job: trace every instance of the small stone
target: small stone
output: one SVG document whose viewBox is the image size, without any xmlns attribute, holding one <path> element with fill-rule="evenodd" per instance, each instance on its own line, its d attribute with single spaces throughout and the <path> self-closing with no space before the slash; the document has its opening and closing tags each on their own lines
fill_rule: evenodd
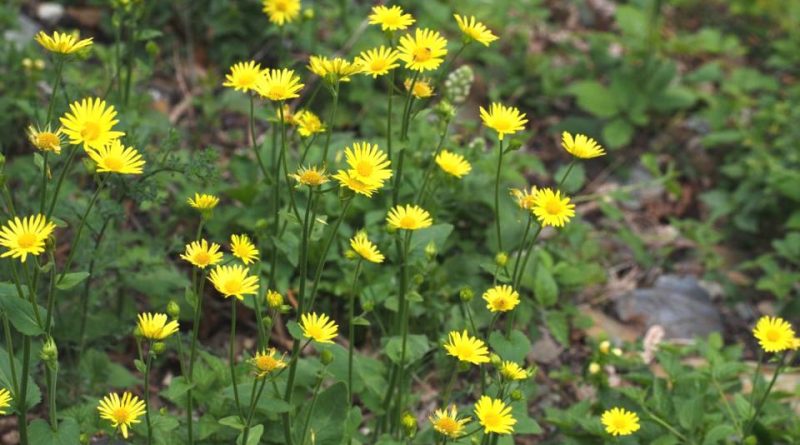
<svg viewBox="0 0 800 445">
<path fill-rule="evenodd" d="M 58 22 L 63 16 L 65 11 L 64 6 L 58 3 L 46 2 L 39 5 L 37 9 L 37 16 L 42 20 L 50 24 L 54 24 Z"/>
</svg>

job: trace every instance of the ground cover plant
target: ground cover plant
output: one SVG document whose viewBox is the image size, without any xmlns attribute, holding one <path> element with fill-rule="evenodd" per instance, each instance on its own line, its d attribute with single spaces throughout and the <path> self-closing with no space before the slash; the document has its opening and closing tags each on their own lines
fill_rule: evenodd
<svg viewBox="0 0 800 445">
<path fill-rule="evenodd" d="M 0 271 L 0 442 L 39 444 L 564 444 L 791 444 L 800 441 L 797 322 L 800 251 L 796 113 L 799 5 L 741 1 L 371 2 L 277 0 L 170 2 L 116 0 L 109 2 L 14 2 L 0 6 L 1 44 Z M 686 277 L 714 299 L 686 291 Z M 664 315 L 685 305 L 683 316 Z"/>
</svg>

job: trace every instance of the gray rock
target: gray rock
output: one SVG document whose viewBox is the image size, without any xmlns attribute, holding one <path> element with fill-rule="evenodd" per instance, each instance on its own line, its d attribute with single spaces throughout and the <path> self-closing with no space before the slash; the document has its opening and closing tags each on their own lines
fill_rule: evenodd
<svg viewBox="0 0 800 445">
<path fill-rule="evenodd" d="M 666 339 L 689 339 L 708 336 L 711 332 L 720 332 L 723 328 L 720 313 L 712 303 L 710 296 L 695 277 L 687 276 L 665 275 L 657 279 L 654 287 L 649 289 L 637 289 L 617 299 L 615 306 L 619 318 L 623 321 L 642 324 L 645 330 L 654 324 L 664 327 Z"/>
</svg>

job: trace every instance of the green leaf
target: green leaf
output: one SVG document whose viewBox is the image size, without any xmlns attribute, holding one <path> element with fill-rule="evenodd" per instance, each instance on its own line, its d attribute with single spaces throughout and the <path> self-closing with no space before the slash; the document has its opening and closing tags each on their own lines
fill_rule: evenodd
<svg viewBox="0 0 800 445">
<path fill-rule="evenodd" d="M 33 307 L 29 301 L 19 297 L 17 287 L 9 283 L 0 283 L 0 310 L 5 312 L 10 322 L 20 333 L 30 336 L 42 335 L 44 332 L 37 321 Z M 39 315 L 43 321 L 46 317 L 46 312 L 44 308 L 37 305 L 39 310 Z M 22 287 L 22 293 L 27 292 L 27 287 Z"/>
<path fill-rule="evenodd" d="M 341 445 L 343 439 L 348 413 L 347 407 L 348 403 L 346 385 L 342 382 L 338 382 L 320 393 L 315 404 L 305 403 L 297 416 L 294 430 L 296 434 L 296 443 L 312 443 L 307 439 L 313 434 L 315 438 L 314 445 Z M 298 437 L 303 433 L 301 424 L 308 415 L 308 410 L 313 408 L 305 441 Z"/>
<path fill-rule="evenodd" d="M 87 272 L 75 272 L 66 274 L 57 282 L 56 287 L 61 290 L 67 290 L 72 288 L 83 281 L 91 275 Z"/>
<path fill-rule="evenodd" d="M 11 364 L 9 360 L 9 355 L 4 348 L 0 347 L 0 387 L 7 388 L 13 388 L 12 381 Z M 28 408 L 32 408 L 39 404 L 42 398 L 40 390 L 33 379 L 29 374 L 28 379 L 28 387 L 26 399 Z M 18 357 L 16 357 L 14 363 L 15 374 L 19 380 L 22 374 L 21 363 Z"/>
<path fill-rule="evenodd" d="M 614 149 L 622 147 L 630 143 L 635 128 L 626 120 L 622 118 L 617 118 L 604 125 L 603 129 L 603 138 L 609 148 Z"/>
<path fill-rule="evenodd" d="M 494 352 L 498 354 L 502 359 L 522 363 L 527 355 L 531 348 L 531 343 L 524 333 L 515 329 L 508 338 L 501 331 L 495 331 L 490 334 L 489 340 L 489 344 Z"/>
<path fill-rule="evenodd" d="M 419 248 L 423 248 L 432 242 L 439 248 L 443 245 L 447 238 L 453 230 L 453 226 L 450 224 L 435 224 L 426 229 L 415 231 L 412 234 L 409 248 L 412 252 Z"/>
<path fill-rule="evenodd" d="M 714 445 L 721 441 L 733 436 L 737 432 L 733 426 L 726 424 L 719 424 L 710 429 L 706 435 L 702 444 L 705 445 Z"/>
<path fill-rule="evenodd" d="M 557 311 L 548 311 L 544 318 L 546 324 L 552 336 L 561 344 L 567 348 L 569 345 L 569 326 L 567 318 L 563 312 Z"/>
<path fill-rule="evenodd" d="M 361 316 L 356 316 L 352 321 L 354 325 L 359 326 L 369 326 L 371 325 L 369 321 L 365 318 Z"/>
<path fill-rule="evenodd" d="M 247 441 L 245 445 L 257 445 L 260 441 L 264 428 L 262 424 L 258 424 L 258 425 L 251 427 L 248 432 L 248 436 Z M 243 432 L 239 434 L 235 442 L 239 445 L 242 445 L 244 439 L 243 434 Z"/>
<path fill-rule="evenodd" d="M 547 268 L 541 265 L 537 267 L 534 284 L 534 294 L 536 299 L 542 306 L 547 307 L 553 306 L 558 301 L 558 286 L 551 272 Z"/>
<path fill-rule="evenodd" d="M 78 423 L 72 418 L 65 418 L 58 426 L 57 431 L 52 431 L 49 424 L 45 421 L 41 419 L 34 420 L 29 427 L 29 439 L 30 443 L 38 445 L 72 445 L 80 443 L 80 431 Z"/>
<path fill-rule="evenodd" d="M 405 362 L 405 366 L 413 363 L 420 359 L 430 350 L 430 346 L 426 336 L 422 335 L 408 335 L 406 343 Z M 386 354 L 394 363 L 399 364 L 401 360 L 402 348 L 402 339 L 400 336 L 390 337 L 387 343 L 385 349 Z"/>
<path fill-rule="evenodd" d="M 218 420 L 219 424 L 238 430 L 243 430 L 244 426 L 240 419 L 238 415 L 236 416 L 229 416 Z"/>
<path fill-rule="evenodd" d="M 615 98 L 611 91 L 603 85 L 595 81 L 580 81 L 571 85 L 568 90 L 572 94 L 576 97 L 577 103 L 580 108 L 598 117 L 607 118 L 615 116 L 619 112 Z"/>
</svg>

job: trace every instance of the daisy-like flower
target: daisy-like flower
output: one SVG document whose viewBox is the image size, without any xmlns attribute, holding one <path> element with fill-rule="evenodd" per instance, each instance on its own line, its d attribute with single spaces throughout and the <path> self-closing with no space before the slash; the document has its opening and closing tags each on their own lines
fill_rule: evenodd
<svg viewBox="0 0 800 445">
<path fill-rule="evenodd" d="M 271 289 L 267 291 L 267 292 L 265 297 L 269 308 L 278 309 L 282 307 L 284 300 L 283 296 L 278 292 Z"/>
<path fill-rule="evenodd" d="M 374 78 L 387 74 L 391 70 L 399 66 L 397 62 L 400 56 L 399 51 L 383 46 L 379 46 L 381 47 L 368 50 L 361 53 L 356 60 L 361 66 L 363 74 L 370 75 Z"/>
<path fill-rule="evenodd" d="M 222 259 L 223 255 L 220 251 L 220 245 L 216 243 L 209 244 L 205 239 L 203 239 L 186 245 L 185 252 L 179 256 L 186 261 L 199 268 L 204 269 L 209 266 L 219 263 Z"/>
<path fill-rule="evenodd" d="M 513 427 L 516 423 L 516 419 L 513 418 L 511 406 L 506 405 L 501 399 L 494 399 L 484 395 L 479 400 L 475 405 L 474 412 L 481 426 L 483 426 L 485 433 L 492 433 L 504 435 L 513 433 Z"/>
<path fill-rule="evenodd" d="M 112 141 L 107 145 L 96 150 L 91 150 L 87 151 L 89 156 L 97 165 L 97 172 L 102 173 L 107 173 L 130 174 L 135 175 L 142 174 L 145 163 L 138 151 L 132 147 L 125 147 L 118 139 Z"/>
<path fill-rule="evenodd" d="M 413 83 L 411 79 L 404 79 L 404 86 L 407 91 L 411 91 L 412 96 L 422 99 L 430 97 L 434 95 L 434 88 L 430 80 L 425 78 L 422 78 Z"/>
<path fill-rule="evenodd" d="M 516 363 L 509 361 L 503 361 L 500 367 L 500 374 L 505 378 L 511 380 L 523 380 L 529 377 L 529 375 L 527 371 Z"/>
<path fill-rule="evenodd" d="M 275 348 L 268 348 L 255 354 L 256 355 L 249 360 L 253 368 L 257 378 L 263 378 L 275 371 L 286 367 L 287 365 L 282 356 L 280 357 L 276 356 L 277 352 Z"/>
<path fill-rule="evenodd" d="M 12 220 L 8 221 L 0 230 L 0 246 L 9 249 L 0 256 L 1 257 L 20 258 L 20 261 L 24 263 L 29 255 L 37 256 L 45 251 L 45 242 L 55 229 L 55 224 L 48 221 L 44 215 L 39 214 L 34 216 L 29 216 L 22 219 L 16 217 Z"/>
<path fill-rule="evenodd" d="M 520 189 L 511 189 L 510 193 L 515 199 L 520 209 L 527 210 L 532 210 L 536 202 L 536 196 L 538 193 L 538 188 L 532 185 L 529 192 L 526 188 Z"/>
<path fill-rule="evenodd" d="M 259 251 L 246 234 L 239 235 L 233 234 L 230 240 L 230 249 L 233 256 L 240 259 L 246 266 L 259 259 Z"/>
<path fill-rule="evenodd" d="M 382 263 L 385 258 L 377 248 L 368 238 L 365 232 L 362 231 L 357 233 L 354 237 L 350 239 L 350 245 L 354 252 L 355 252 L 364 259 L 373 263 Z"/>
<path fill-rule="evenodd" d="M 615 406 L 614 408 L 607 410 L 602 414 L 601 421 L 608 433 L 614 436 L 622 436 L 629 435 L 635 432 L 640 428 L 638 415 L 637 414 Z"/>
<path fill-rule="evenodd" d="M 480 116 L 486 126 L 495 130 L 498 133 L 498 137 L 501 142 L 506 134 L 513 134 L 524 129 L 525 125 L 528 121 L 525 114 L 520 112 L 516 107 L 507 107 L 498 103 L 493 103 L 490 107 L 488 111 L 480 106 Z"/>
<path fill-rule="evenodd" d="M 476 41 L 488 47 L 493 42 L 499 38 L 491 32 L 485 25 L 480 22 L 477 22 L 475 16 L 463 16 L 456 14 L 453 15 L 456 20 L 460 29 L 467 39 Z"/>
<path fill-rule="evenodd" d="M 302 167 L 294 174 L 289 175 L 301 184 L 311 187 L 317 187 L 329 181 L 327 174 L 324 167 Z"/>
<path fill-rule="evenodd" d="M 318 315 L 312 312 L 312 313 L 303 314 L 301 317 L 300 329 L 301 328 L 303 337 L 314 340 L 320 343 L 333 343 L 333 339 L 338 335 L 338 325 L 325 314 Z"/>
<path fill-rule="evenodd" d="M 294 113 L 289 105 L 284 103 L 281 109 L 276 106 L 276 110 L 275 117 L 277 122 L 280 122 L 282 118 L 287 125 L 295 125 L 297 124 L 296 120 L 298 115 L 302 112 Z"/>
<path fill-rule="evenodd" d="M 0 391 L 0 415 L 5 415 L 6 413 L 5 409 L 9 407 L 13 398 L 10 393 L 7 389 L 3 388 Z"/>
<path fill-rule="evenodd" d="M 125 134 L 124 132 L 114 131 L 113 127 L 119 122 L 116 118 L 117 113 L 112 105 L 107 105 L 105 101 L 98 98 L 85 98 L 80 101 L 73 102 L 70 106 L 70 111 L 60 118 L 63 133 L 68 137 L 71 144 L 83 144 L 84 149 L 100 149 L 117 139 Z"/>
<path fill-rule="evenodd" d="M 303 88 L 304 84 L 300 83 L 299 77 L 295 75 L 294 71 L 289 69 L 267 69 L 262 72 L 263 74 L 258 80 L 253 89 L 261 96 L 273 101 L 282 101 L 299 97 L 298 92 Z"/>
<path fill-rule="evenodd" d="M 506 312 L 514 309 L 519 304 L 520 300 L 519 293 L 510 286 L 508 285 L 497 285 L 485 291 L 482 297 L 487 303 L 487 308 L 492 312 Z"/>
<path fill-rule="evenodd" d="M 262 0 L 263 12 L 266 13 L 272 23 L 278 26 L 282 26 L 287 23 L 290 23 L 297 19 L 300 13 L 301 7 L 301 0 Z"/>
<path fill-rule="evenodd" d="M 214 209 L 219 203 L 219 198 L 213 195 L 209 194 L 205 194 L 195 193 L 194 197 L 189 197 L 186 202 L 192 207 L 201 211 L 206 211 Z"/>
<path fill-rule="evenodd" d="M 141 422 L 137 419 L 145 413 L 146 409 L 145 402 L 128 392 L 124 392 L 121 398 L 117 393 L 111 393 L 104 397 L 99 403 L 98 410 L 102 419 L 109 420 L 113 428 L 121 430 L 123 438 L 128 439 L 128 430 L 134 424 Z"/>
<path fill-rule="evenodd" d="M 382 5 L 372 7 L 372 13 L 369 17 L 369 24 L 380 25 L 382 31 L 389 31 L 404 30 L 413 24 L 415 20 L 411 14 L 406 14 L 400 6 L 395 6 L 389 7 Z"/>
<path fill-rule="evenodd" d="M 532 211 L 542 226 L 546 226 L 563 227 L 575 214 L 574 210 L 575 205 L 571 203 L 569 197 L 561 195 L 560 191 L 554 191 L 549 188 L 544 188 L 539 190 L 534 199 L 534 205 Z"/>
<path fill-rule="evenodd" d="M 794 349 L 795 333 L 790 324 L 780 317 L 775 317 L 763 316 L 758 321 L 753 331 L 753 334 L 765 352 L 773 353 L 780 352 L 791 349 Z"/>
<path fill-rule="evenodd" d="M 334 177 L 339 182 L 341 187 L 344 187 L 356 193 L 361 194 L 367 197 L 371 197 L 376 191 L 383 187 L 383 183 L 368 184 L 361 181 L 353 174 L 348 170 L 339 170 Z"/>
<path fill-rule="evenodd" d="M 225 298 L 234 297 L 241 301 L 245 295 L 257 294 L 259 285 L 258 277 L 248 275 L 248 269 L 242 265 L 222 266 L 217 266 L 210 274 L 208 279 L 212 282 L 217 291 L 224 295 Z"/>
<path fill-rule="evenodd" d="M 457 331 L 450 331 L 448 338 L 448 342 L 443 345 L 449 355 L 456 357 L 460 361 L 479 365 L 490 361 L 488 349 L 483 341 L 477 338 L 470 336 L 465 329 L 462 334 Z"/>
<path fill-rule="evenodd" d="M 230 69 L 229 73 L 226 75 L 226 79 L 222 86 L 233 88 L 235 91 L 248 92 L 254 90 L 256 85 L 262 77 L 262 70 L 259 64 L 251 60 L 251 61 L 235 63 Z"/>
<path fill-rule="evenodd" d="M 436 163 L 444 172 L 457 178 L 460 178 L 468 174 L 471 170 L 471 164 L 461 155 L 443 149 L 435 158 Z"/>
<path fill-rule="evenodd" d="M 351 62 L 345 59 L 337 57 L 332 59 L 322 56 L 310 56 L 308 69 L 315 74 L 332 83 L 341 82 L 349 82 L 354 74 L 360 73 L 362 69 L 359 60 Z"/>
<path fill-rule="evenodd" d="M 302 110 L 294 115 L 294 122 L 298 127 L 297 132 L 304 137 L 308 137 L 318 133 L 321 133 L 325 131 L 325 127 L 317 115 L 307 110 Z"/>
<path fill-rule="evenodd" d="M 428 29 L 416 29 L 414 36 L 408 34 L 401 37 L 399 41 L 399 46 L 400 58 L 405 64 L 406 68 L 416 71 L 422 71 L 433 70 L 439 67 L 447 53 L 447 41 L 443 38 L 439 32 Z"/>
<path fill-rule="evenodd" d="M 160 313 L 139 313 L 137 327 L 140 335 L 148 340 L 159 341 L 163 340 L 178 331 L 179 325 L 177 321 L 168 321 L 168 315 Z"/>
<path fill-rule="evenodd" d="M 387 223 L 392 229 L 415 230 L 423 229 L 432 226 L 432 219 L 427 211 L 416 205 L 407 204 L 406 206 L 398 205 L 391 209 L 387 216 Z"/>
<path fill-rule="evenodd" d="M 455 405 L 451 405 L 448 409 L 438 409 L 435 411 L 433 416 L 429 416 L 429 420 L 435 431 L 451 439 L 455 439 L 461 436 L 464 432 L 464 427 L 471 421 L 471 417 L 467 417 L 459 419 L 457 409 Z"/>
<path fill-rule="evenodd" d="M 589 159 L 602 156 L 606 154 L 603 148 L 593 139 L 581 134 L 576 134 L 574 138 L 570 133 L 564 131 L 562 134 L 562 147 L 570 154 L 578 158 L 585 159 Z"/>
<path fill-rule="evenodd" d="M 374 145 L 367 142 L 360 143 L 355 141 L 352 147 L 346 147 L 345 152 L 346 162 L 350 168 L 349 173 L 356 179 L 364 183 L 372 185 L 375 184 L 383 186 L 384 181 L 392 177 L 392 171 L 390 168 L 390 162 L 385 152 L 379 149 L 377 144 Z"/>
<path fill-rule="evenodd" d="M 52 152 L 59 155 L 61 153 L 62 135 L 62 131 L 60 128 L 53 132 L 48 125 L 44 130 L 30 125 L 27 129 L 27 133 L 30 143 L 40 150 L 46 152 Z"/>
<path fill-rule="evenodd" d="M 41 30 L 35 37 L 35 40 L 43 47 L 49 51 L 62 54 L 70 54 L 92 45 L 92 38 L 84 39 L 80 40 L 78 34 L 58 33 L 60 32 L 55 31 L 52 36 L 49 36 Z"/>
</svg>

